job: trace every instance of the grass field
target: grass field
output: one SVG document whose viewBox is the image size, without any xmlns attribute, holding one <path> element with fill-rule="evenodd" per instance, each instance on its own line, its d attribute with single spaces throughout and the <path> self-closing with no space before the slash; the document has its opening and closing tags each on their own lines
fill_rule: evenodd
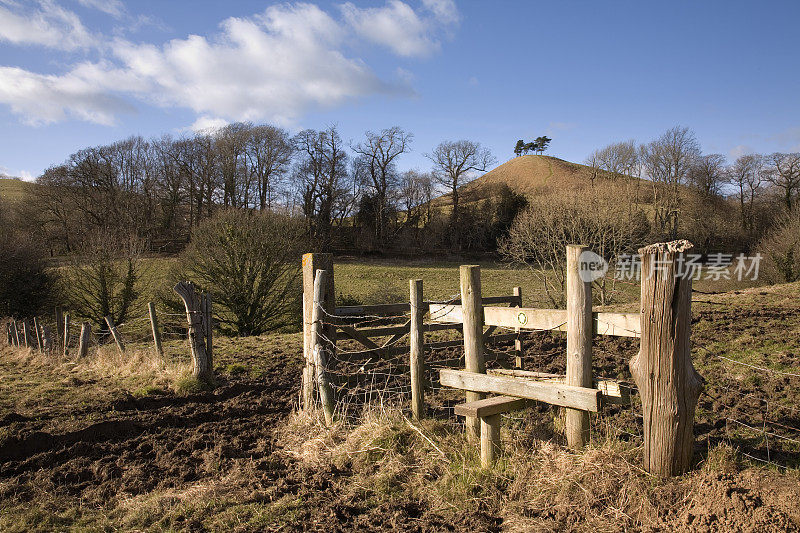
<svg viewBox="0 0 800 533">
<path fill-rule="evenodd" d="M 21 180 L 8 178 L 0 178 L 0 202 L 5 201 L 10 203 L 14 203 L 22 201 L 30 190 L 35 185 Z"/>
</svg>

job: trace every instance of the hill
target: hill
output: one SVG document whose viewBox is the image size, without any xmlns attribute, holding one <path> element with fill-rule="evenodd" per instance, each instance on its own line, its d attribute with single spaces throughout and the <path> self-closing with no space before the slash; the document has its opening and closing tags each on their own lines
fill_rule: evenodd
<svg viewBox="0 0 800 533">
<path fill-rule="evenodd" d="M 588 186 L 592 179 L 592 171 L 589 167 L 560 159 L 555 157 L 540 155 L 527 155 L 513 158 L 466 185 L 463 190 L 467 192 L 475 192 L 482 189 L 493 189 L 501 185 L 507 185 L 515 192 L 521 194 L 530 194 L 555 187 Z"/>
<path fill-rule="evenodd" d="M 21 201 L 34 185 L 34 183 L 26 182 L 18 178 L 6 177 L 0 177 L 0 201 L 4 202 L 15 203 Z"/>
</svg>

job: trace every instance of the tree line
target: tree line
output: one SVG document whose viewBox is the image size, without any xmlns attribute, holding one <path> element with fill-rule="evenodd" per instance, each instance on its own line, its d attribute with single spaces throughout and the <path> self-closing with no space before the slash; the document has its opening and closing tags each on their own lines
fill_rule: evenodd
<svg viewBox="0 0 800 533">
<path fill-rule="evenodd" d="M 475 140 L 444 141 L 425 155 L 431 163 L 430 169 L 399 171 L 398 162 L 411 151 L 414 135 L 398 127 L 366 132 L 361 140 L 345 142 L 335 125 L 322 130 L 307 129 L 295 135 L 270 124 L 235 123 L 216 130 L 179 138 L 168 136 L 152 139 L 136 136 L 110 144 L 82 149 L 70 155 L 65 162 L 49 167 L 37 181 L 34 200 L 22 220 L 47 243 L 54 255 L 73 252 L 92 230 L 115 228 L 134 232 L 155 250 L 173 251 L 184 247 L 193 228 L 222 208 L 243 208 L 301 216 L 316 247 L 323 250 L 353 247 L 376 250 L 391 248 L 435 248 L 441 245 L 474 247 L 474 243 L 462 243 L 464 209 L 458 200 L 461 187 L 495 162 L 490 152 Z M 451 208 L 447 217 L 431 208 L 431 202 L 443 189 L 450 193 Z"/>
</svg>

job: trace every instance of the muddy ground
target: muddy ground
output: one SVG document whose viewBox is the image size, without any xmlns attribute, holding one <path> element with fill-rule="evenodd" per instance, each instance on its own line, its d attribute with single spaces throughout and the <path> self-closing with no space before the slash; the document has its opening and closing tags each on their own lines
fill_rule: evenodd
<svg viewBox="0 0 800 533">
<path fill-rule="evenodd" d="M 39 356 L 22 357 L 4 347 L 0 353 L 3 397 L 0 414 L 0 530 L 128 530 L 433 531 L 471 531 L 583 529 L 585 512 L 554 501 L 552 507 L 533 506 L 524 499 L 500 509 L 477 505 L 447 512 L 447 505 L 431 505 L 431 500 L 401 491 L 377 500 L 351 487 L 364 479 L 354 466 L 306 462 L 286 450 L 277 435 L 296 405 L 300 375 L 299 336 L 274 346 L 263 340 L 231 341 L 218 363 L 219 384 L 216 390 L 185 395 L 157 390 L 138 396 L 122 384 L 95 377 L 69 365 L 44 360 Z M 697 411 L 695 473 L 663 484 L 652 480 L 656 518 L 643 529 L 699 531 L 800 531 L 800 485 L 797 474 L 800 450 L 793 441 L 800 426 L 800 380 L 777 372 L 753 372 L 747 367 L 733 368 L 711 353 L 733 355 L 715 346 L 721 342 L 747 344 L 750 335 L 770 346 L 769 362 L 779 357 L 786 372 L 798 366 L 800 337 L 794 339 L 799 309 L 796 287 L 787 294 L 750 294 L 709 298 L 695 305 L 694 321 L 696 341 L 695 362 L 708 383 Z M 634 458 L 642 431 L 634 396 L 634 408 L 612 408 L 594 420 L 595 435 L 629 441 Z M 637 341 L 628 339 L 602 339 L 595 346 L 595 374 L 629 380 L 627 362 L 637 351 Z M 562 373 L 563 336 L 541 333 L 528 337 L 529 369 Z M 543 405 L 527 412 L 526 423 L 542 426 L 537 435 L 561 443 L 552 409 Z M 726 443 L 738 452 L 736 465 L 710 469 L 709 450 Z M 457 398 L 443 391 L 429 399 L 434 414 L 444 418 Z M 756 427 L 769 428 L 774 437 L 733 428 L 731 419 Z"/>
</svg>

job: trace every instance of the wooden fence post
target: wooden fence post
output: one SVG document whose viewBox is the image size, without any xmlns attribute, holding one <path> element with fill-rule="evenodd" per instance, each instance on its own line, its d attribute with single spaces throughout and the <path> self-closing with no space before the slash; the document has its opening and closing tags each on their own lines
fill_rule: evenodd
<svg viewBox="0 0 800 533">
<path fill-rule="evenodd" d="M 17 327 L 16 319 L 12 319 L 12 325 L 15 341 L 15 346 L 19 347 L 20 345 L 20 340 L 19 331 Z"/>
<path fill-rule="evenodd" d="M 482 373 L 486 371 L 483 348 L 483 312 L 481 290 L 480 265 L 461 265 L 460 270 L 460 284 L 463 315 L 463 329 L 465 356 L 465 366 L 467 371 Z M 473 417 L 465 417 L 465 421 L 467 438 L 473 442 L 477 441 L 481 433 L 481 424 L 480 419 Z M 471 402 L 483 399 L 486 394 L 467 391 L 466 396 L 466 401 Z"/>
<path fill-rule="evenodd" d="M 154 346 L 157 354 L 163 356 L 163 350 L 160 331 L 158 321 L 156 310 L 154 302 L 149 302 L 148 305 L 149 316 L 151 324 L 152 335 L 153 335 Z"/>
<path fill-rule="evenodd" d="M 43 350 L 43 345 L 40 330 L 40 325 L 36 316 L 33 319 L 36 341 L 38 349 L 41 353 Z"/>
<path fill-rule="evenodd" d="M 196 291 L 193 282 L 181 281 L 172 289 L 183 299 L 189 328 L 189 338 L 193 362 L 192 375 L 197 378 L 209 384 L 214 382 L 212 366 L 206 350 L 206 342 L 205 333 L 207 329 L 204 323 L 204 316 L 201 310 L 200 296 Z"/>
<path fill-rule="evenodd" d="M 204 323 L 206 327 L 205 337 L 206 341 L 206 349 L 209 361 L 209 365 L 213 368 L 213 329 L 212 306 L 212 301 L 210 293 L 204 293 L 203 298 L 203 303 Z"/>
<path fill-rule="evenodd" d="M 423 279 L 410 280 L 410 330 L 409 335 L 410 357 L 411 392 L 412 396 L 411 400 L 413 417 L 418 420 L 424 416 L 424 375 L 425 371 L 424 358 L 424 338 L 423 321 L 425 312 L 423 294 Z"/>
<path fill-rule="evenodd" d="M 693 425 L 696 403 L 703 386 L 703 379 L 694 369 L 691 359 L 690 333 L 691 311 L 691 276 L 680 270 L 683 253 L 691 249 L 693 244 L 685 240 L 650 245 L 641 249 L 641 351 L 628 363 L 642 401 L 644 424 L 644 467 L 650 473 L 664 477 L 681 474 L 689 470 L 694 444 Z"/>
<path fill-rule="evenodd" d="M 11 324 L 10 322 L 6 322 L 5 326 L 6 332 L 7 343 L 9 346 L 13 345 L 12 335 Z"/>
<path fill-rule="evenodd" d="M 591 281 L 587 282 L 581 278 L 580 267 L 580 256 L 588 247 L 577 245 L 567 245 L 567 270 L 567 342 L 566 365 L 566 385 L 592 388 L 592 298 Z M 565 431 L 569 447 L 576 449 L 584 446 L 589 440 L 589 413 L 586 411 L 567 408 L 566 413 L 566 424 Z"/>
<path fill-rule="evenodd" d="M 88 354 L 88 350 L 91 338 L 91 326 L 88 322 L 84 322 L 81 327 L 80 340 L 79 338 L 78 358 L 85 358 Z"/>
<path fill-rule="evenodd" d="M 104 319 L 108 326 L 118 348 L 120 354 L 124 354 L 125 350 L 125 346 L 121 336 L 118 331 L 111 316 L 105 316 Z"/>
<path fill-rule="evenodd" d="M 56 334 L 54 340 L 56 342 L 60 341 L 61 332 L 60 330 L 62 326 L 64 318 L 63 308 L 60 306 L 55 306 L 55 332 Z"/>
<path fill-rule="evenodd" d="M 51 355 L 54 347 L 53 340 L 50 329 L 44 324 L 40 324 L 43 351 Z"/>
<path fill-rule="evenodd" d="M 63 356 L 67 357 L 68 351 L 69 335 L 70 319 L 69 314 L 65 312 L 64 316 L 63 333 Z"/>
<path fill-rule="evenodd" d="M 312 410 L 314 403 L 315 373 L 315 364 L 313 351 L 314 347 L 312 336 L 312 316 L 314 304 L 314 280 L 317 270 L 323 270 L 328 271 L 325 303 L 333 313 L 335 309 L 333 258 L 332 254 L 312 253 L 303 254 L 302 263 L 303 285 L 303 351 L 305 364 L 302 376 L 302 404 L 304 410 Z M 324 327 L 323 331 L 326 337 L 335 343 L 335 329 L 331 327 Z"/>
<path fill-rule="evenodd" d="M 30 348 L 29 336 L 27 319 L 22 320 L 22 328 L 24 344 L 26 348 Z"/>
<path fill-rule="evenodd" d="M 321 402 L 323 408 L 326 424 L 330 426 L 333 422 L 334 406 L 333 394 L 327 379 L 327 347 L 329 343 L 323 339 L 322 329 L 323 313 L 326 303 L 326 294 L 328 273 L 324 270 L 317 270 L 314 282 L 314 296 L 312 318 L 312 334 L 314 343 L 313 358 L 316 371 L 316 380 Z"/>
<path fill-rule="evenodd" d="M 523 369 L 523 342 L 520 336 L 521 330 L 518 326 L 515 330 L 517 337 L 515 340 L 515 368 L 519 369 Z M 522 287 L 513 287 L 513 295 L 517 297 L 516 307 L 522 307 Z"/>
</svg>

